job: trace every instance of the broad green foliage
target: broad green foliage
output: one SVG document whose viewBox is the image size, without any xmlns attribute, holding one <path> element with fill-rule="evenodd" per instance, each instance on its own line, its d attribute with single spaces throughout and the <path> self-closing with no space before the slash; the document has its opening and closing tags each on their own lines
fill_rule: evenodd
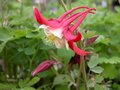
<svg viewBox="0 0 120 90">
<path fill-rule="evenodd" d="M 94 55 L 94 57 L 93 55 L 88 63 L 88 67 L 90 68 L 93 68 L 99 64 L 98 59 L 98 55 Z"/>
<path fill-rule="evenodd" d="M 118 77 L 118 71 L 114 65 L 107 64 L 103 64 L 103 66 L 101 66 L 105 69 L 104 70 L 103 74 L 104 78 L 108 78 L 113 79 L 117 77 Z"/>
<path fill-rule="evenodd" d="M 0 90 L 36 90 L 30 86 L 32 86 L 40 80 L 40 78 L 36 77 L 34 77 L 34 78 L 30 80 L 31 79 L 27 78 L 25 80 L 21 80 L 18 82 L 18 86 L 17 84 L 10 84 L 4 83 L 6 84 L 0 83 Z"/>
<path fill-rule="evenodd" d="M 116 57 L 118 56 L 114 57 L 116 56 L 109 58 L 103 57 L 99 58 L 98 61 L 100 63 L 113 64 L 119 64 L 120 62 L 120 57 Z"/>
<path fill-rule="evenodd" d="M 92 73 L 93 72 L 98 73 L 102 73 L 104 69 L 102 67 L 98 66 L 97 66 L 93 68 L 91 68 Z"/>
<path fill-rule="evenodd" d="M 30 80 L 29 78 L 28 78 L 24 80 L 20 80 L 19 83 L 19 87 L 24 88 L 22 87 L 27 87 L 32 86 L 40 80 L 40 78 L 38 77 L 34 77 L 34 78 Z"/>
<path fill-rule="evenodd" d="M 79 73 L 79 65 L 76 64 L 72 66 L 68 64 L 71 58 L 75 55 L 71 50 L 67 50 L 64 48 L 60 49 L 56 49 L 52 44 L 46 43 L 44 34 L 43 30 L 38 28 L 40 26 L 35 21 L 33 17 L 33 7 L 35 4 L 40 10 L 40 5 L 34 3 L 33 0 L 22 0 L 22 3 L 16 1 L 20 0 L 0 0 L 0 90 L 71 90 L 75 90 L 75 82 L 77 82 L 77 76 Z M 77 6 L 84 5 L 91 7 L 96 7 L 96 14 L 90 14 L 80 26 L 79 29 L 83 36 L 85 40 L 93 36 L 97 35 L 99 36 L 94 43 L 89 46 L 85 47 L 85 50 L 88 50 L 92 52 L 91 56 L 89 55 L 84 58 L 90 59 L 85 61 L 87 71 L 88 81 L 88 87 L 92 90 L 120 90 L 120 61 L 120 8 L 116 7 L 117 14 L 108 10 L 108 8 L 103 8 L 99 5 L 101 0 L 94 1 L 99 4 L 96 6 L 93 0 L 73 0 L 71 6 L 73 7 Z M 50 60 L 48 59 L 54 60 L 54 59 L 60 62 L 62 67 L 57 70 L 53 67 L 47 71 L 42 72 L 35 77 L 31 77 L 31 73 L 34 68 L 41 62 L 45 60 Z M 62 14 L 64 10 L 57 2 L 53 4 L 54 0 L 46 0 L 48 1 L 46 10 L 41 10 L 41 11 L 45 17 L 49 18 L 51 17 L 56 18 Z M 80 81 L 80 90 L 85 90 L 83 81 L 83 77 L 81 74 Z M 68 72 L 69 68 L 72 70 Z M 86 33 L 85 30 L 89 30 Z M 66 1 L 68 0 L 63 0 Z"/>
<path fill-rule="evenodd" d="M 101 83 L 102 82 L 104 78 L 100 75 L 96 75 L 96 77 L 95 78 L 97 83 Z"/>
<path fill-rule="evenodd" d="M 57 75 L 59 76 L 55 77 L 53 84 L 54 85 L 63 85 L 68 83 L 69 81 L 69 79 L 67 75 Z"/>
<path fill-rule="evenodd" d="M 58 49 L 57 51 L 57 55 L 66 63 L 68 63 L 70 59 L 74 54 L 72 51 L 73 50 L 67 50 L 64 48 L 62 49 Z"/>
</svg>

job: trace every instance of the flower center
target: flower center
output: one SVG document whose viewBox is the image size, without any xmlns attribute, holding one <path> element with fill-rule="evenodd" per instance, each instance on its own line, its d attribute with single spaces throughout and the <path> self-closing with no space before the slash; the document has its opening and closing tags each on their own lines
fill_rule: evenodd
<svg viewBox="0 0 120 90">
<path fill-rule="evenodd" d="M 65 43 L 67 43 L 65 39 L 63 37 L 61 29 L 52 29 L 51 27 L 43 25 L 42 25 L 39 27 L 44 29 L 45 36 L 46 34 L 45 38 L 46 42 L 54 45 L 58 48 L 62 48 L 66 46 L 67 44 Z"/>
<path fill-rule="evenodd" d="M 47 40 L 53 43 L 54 43 L 57 38 L 58 37 L 56 37 L 52 34 L 47 36 L 46 35 Z"/>
<path fill-rule="evenodd" d="M 46 41 L 53 44 L 54 45 L 58 48 L 63 48 L 65 46 L 65 42 L 64 38 L 61 38 L 61 39 L 57 37 L 52 34 L 48 34 L 50 35 L 46 35 Z"/>
</svg>

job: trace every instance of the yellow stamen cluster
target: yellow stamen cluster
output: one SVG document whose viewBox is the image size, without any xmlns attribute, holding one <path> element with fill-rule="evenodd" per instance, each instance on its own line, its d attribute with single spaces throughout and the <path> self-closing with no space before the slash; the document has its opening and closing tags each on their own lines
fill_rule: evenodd
<svg viewBox="0 0 120 90">
<path fill-rule="evenodd" d="M 54 43 L 57 38 L 57 37 L 51 34 L 52 35 L 47 36 L 46 39 L 51 42 Z"/>
<path fill-rule="evenodd" d="M 47 35 L 45 39 L 47 43 L 53 44 L 54 45 L 58 48 L 63 48 L 65 45 L 65 40 L 63 38 L 61 39 L 57 37 L 52 34 L 48 35 Z"/>
</svg>

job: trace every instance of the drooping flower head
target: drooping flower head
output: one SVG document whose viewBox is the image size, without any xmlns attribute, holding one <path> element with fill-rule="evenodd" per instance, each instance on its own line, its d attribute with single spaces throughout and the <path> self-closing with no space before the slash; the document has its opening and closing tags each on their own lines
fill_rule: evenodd
<svg viewBox="0 0 120 90">
<path fill-rule="evenodd" d="M 31 73 L 32 75 L 33 76 L 34 76 L 40 72 L 46 71 L 47 70 L 53 66 L 54 65 L 58 64 L 60 62 L 58 62 L 54 60 L 46 60 L 44 61 L 37 66 L 35 70 Z"/>
<path fill-rule="evenodd" d="M 91 11 L 96 9 L 94 8 L 89 8 L 85 6 L 81 6 L 74 8 L 66 12 L 62 15 L 56 19 L 52 18 L 51 18 L 47 20 L 46 20 L 38 10 L 35 6 L 34 9 L 34 17 L 36 21 L 40 24 L 40 28 L 43 28 L 46 35 L 46 36 L 50 42 L 54 43 L 54 44 L 57 48 L 61 48 L 65 46 L 68 48 L 71 48 L 75 53 L 79 55 L 84 56 L 88 54 L 89 54 L 89 52 L 81 50 L 81 49 L 76 46 L 75 45 L 74 43 L 81 40 L 82 36 L 80 32 L 79 31 L 75 31 L 77 32 L 76 36 L 74 35 L 74 31 L 77 30 L 78 26 L 80 25 L 87 15 L 89 13 L 94 13 Z M 79 9 L 82 9 L 80 8 L 85 9 L 85 10 L 81 12 L 82 11 L 80 11 L 76 13 L 72 13 L 75 11 Z"/>
</svg>

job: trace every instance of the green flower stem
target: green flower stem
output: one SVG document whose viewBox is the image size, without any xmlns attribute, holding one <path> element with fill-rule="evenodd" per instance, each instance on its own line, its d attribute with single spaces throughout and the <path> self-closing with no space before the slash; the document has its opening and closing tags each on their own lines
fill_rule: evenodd
<svg viewBox="0 0 120 90">
<path fill-rule="evenodd" d="M 39 46 L 39 40 L 37 40 L 38 42 L 37 46 L 36 51 L 33 55 L 31 59 L 29 59 L 30 61 L 30 66 L 29 67 L 30 71 L 31 71 L 33 63 L 33 61 L 35 58 L 38 52 L 40 47 Z"/>
<path fill-rule="evenodd" d="M 78 73 L 77 83 L 76 90 L 80 90 L 80 79 L 81 73 L 82 73 L 84 80 L 85 86 L 85 90 L 88 90 L 87 83 L 87 76 L 86 72 L 85 65 L 84 57 L 82 55 L 80 59 L 81 61 L 81 63 L 79 69 L 80 67 L 79 75 Z"/>
<path fill-rule="evenodd" d="M 84 79 L 85 89 L 86 90 L 88 90 L 87 83 L 87 76 L 86 72 L 85 63 L 84 56 L 81 56 L 81 58 L 80 56 L 81 62 L 80 66 L 81 64 L 80 70 L 82 74 Z M 81 49 L 84 49 L 84 45 L 82 40 L 80 45 L 81 47 Z"/>
<path fill-rule="evenodd" d="M 5 45 L 3 53 L 4 64 L 5 66 L 4 74 L 6 82 L 8 81 L 7 75 L 8 73 L 8 66 L 7 57 L 8 53 L 7 55 L 7 49 Z"/>
<path fill-rule="evenodd" d="M 81 73 L 82 65 L 81 63 L 79 68 L 80 68 L 78 75 L 77 82 L 76 90 L 80 90 L 80 81 Z M 81 60 L 81 62 L 82 62 L 82 61 Z"/>
<path fill-rule="evenodd" d="M 76 90 L 80 90 L 80 79 L 81 73 L 83 75 L 85 86 L 85 90 L 89 90 L 87 86 L 87 76 L 86 72 L 85 63 L 84 56 L 80 56 L 80 59 L 81 63 L 80 61 L 79 71 L 78 75 L 77 82 Z M 82 49 L 84 48 L 83 43 L 82 41 L 76 44 Z"/>
<path fill-rule="evenodd" d="M 82 56 L 81 55 L 81 59 L 82 63 L 81 61 L 82 67 L 82 72 L 84 80 L 85 86 L 85 90 L 88 90 L 87 83 L 87 77 L 85 65 L 84 57 Z"/>
<path fill-rule="evenodd" d="M 63 0 L 58 0 L 58 1 L 62 6 L 64 8 L 65 12 L 68 10 Z"/>
<path fill-rule="evenodd" d="M 4 14 L 5 10 L 2 9 L 4 9 L 3 4 L 3 0 L 0 0 L 0 4 L 1 14 L 2 21 L 1 19 L 1 27 L 3 27 L 4 18 Z"/>
</svg>

